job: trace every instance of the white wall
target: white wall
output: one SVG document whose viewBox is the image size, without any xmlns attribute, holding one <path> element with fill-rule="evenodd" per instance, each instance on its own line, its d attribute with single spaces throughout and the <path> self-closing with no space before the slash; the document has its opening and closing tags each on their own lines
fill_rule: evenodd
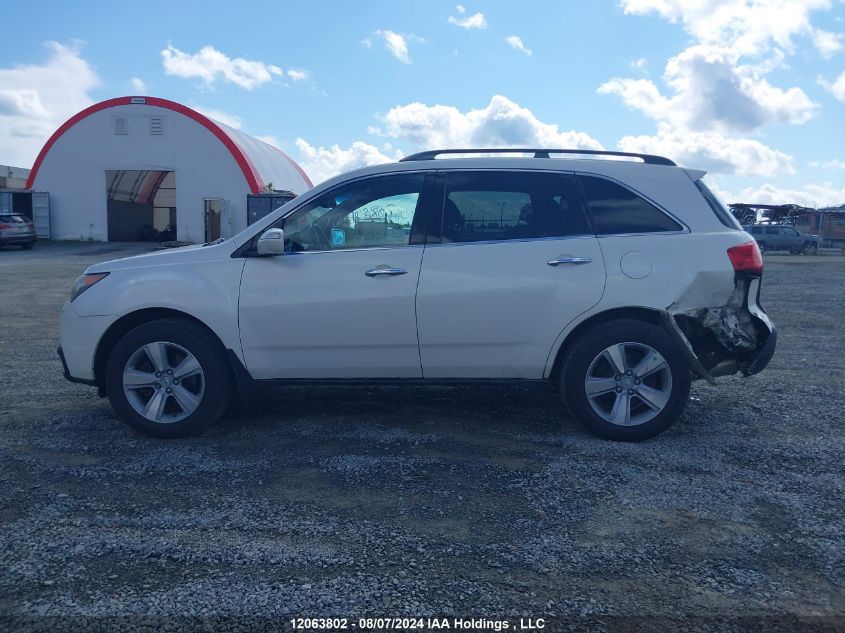
<svg viewBox="0 0 845 633">
<path fill-rule="evenodd" d="M 220 197 L 227 201 L 235 233 L 246 227 L 246 199 L 249 189 L 244 176 L 231 153 L 210 131 L 188 117 L 168 109 L 144 105 L 123 105 L 99 111 L 81 120 L 60 137 L 48 152 L 36 176 L 33 190 L 50 192 L 52 239 L 80 239 L 107 240 L 106 185 L 105 170 L 110 169 L 145 169 L 174 171 L 176 180 L 177 236 L 179 240 L 201 242 L 204 238 L 203 197 Z M 164 117 L 165 133 L 159 136 L 149 135 L 149 117 Z M 114 135 L 114 119 L 118 117 L 127 117 L 128 135 Z M 229 235 L 229 223 L 220 223 L 225 237 Z"/>
</svg>

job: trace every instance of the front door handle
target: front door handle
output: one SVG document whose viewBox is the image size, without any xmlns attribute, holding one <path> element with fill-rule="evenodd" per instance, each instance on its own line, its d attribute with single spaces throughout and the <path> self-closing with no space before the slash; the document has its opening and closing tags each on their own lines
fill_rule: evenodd
<svg viewBox="0 0 845 633">
<path fill-rule="evenodd" d="M 381 275 L 387 275 L 394 276 L 407 274 L 407 270 L 400 268 L 391 268 L 376 268 L 368 270 L 363 274 L 369 277 L 375 277 Z"/>
<path fill-rule="evenodd" d="M 563 257 L 547 260 L 547 265 L 555 267 L 562 264 L 576 264 L 574 265 L 582 264 L 591 263 L 592 259 L 589 257 Z"/>
</svg>

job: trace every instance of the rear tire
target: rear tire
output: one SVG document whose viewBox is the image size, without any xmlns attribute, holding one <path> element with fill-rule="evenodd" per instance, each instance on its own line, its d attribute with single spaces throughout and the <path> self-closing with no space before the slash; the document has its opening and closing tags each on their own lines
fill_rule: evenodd
<svg viewBox="0 0 845 633">
<path fill-rule="evenodd" d="M 218 340 L 201 327 L 183 319 L 161 319 L 140 325 L 123 336 L 112 350 L 105 368 L 106 392 L 117 415 L 136 431 L 153 437 L 170 438 L 197 435 L 222 416 L 229 402 L 232 389 L 232 379 L 222 346 Z"/>
<path fill-rule="evenodd" d="M 647 322 L 630 319 L 621 319 L 600 324 L 586 331 L 576 342 L 565 359 L 561 375 L 561 388 L 567 406 L 576 419 L 591 433 L 611 440 L 638 441 L 653 437 L 666 430 L 680 417 L 689 398 L 691 379 L 687 360 L 672 338 L 662 329 Z"/>
<path fill-rule="evenodd" d="M 804 245 L 802 250 L 803 254 L 808 255 L 812 255 L 817 254 L 818 248 L 815 244 L 809 242 Z"/>
</svg>

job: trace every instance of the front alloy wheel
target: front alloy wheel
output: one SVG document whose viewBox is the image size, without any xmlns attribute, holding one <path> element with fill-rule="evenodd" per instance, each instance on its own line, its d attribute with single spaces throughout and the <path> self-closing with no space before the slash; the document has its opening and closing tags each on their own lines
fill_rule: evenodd
<svg viewBox="0 0 845 633">
<path fill-rule="evenodd" d="M 194 412 L 202 400 L 205 389 L 204 373 L 197 359 L 187 350 L 181 346 L 170 342 L 156 341 L 143 346 L 132 355 L 127 362 L 123 372 L 123 387 L 126 398 L 136 412 L 152 422 L 161 423 L 173 423 L 184 419 Z"/>
<path fill-rule="evenodd" d="M 116 413 L 133 428 L 139 432 L 157 437 L 178 437 L 198 434 L 222 415 L 228 405 L 232 388 L 232 376 L 225 358 L 225 350 L 213 333 L 200 324 L 185 319 L 167 318 L 144 323 L 127 332 L 112 349 L 105 367 L 105 388 Z"/>
</svg>

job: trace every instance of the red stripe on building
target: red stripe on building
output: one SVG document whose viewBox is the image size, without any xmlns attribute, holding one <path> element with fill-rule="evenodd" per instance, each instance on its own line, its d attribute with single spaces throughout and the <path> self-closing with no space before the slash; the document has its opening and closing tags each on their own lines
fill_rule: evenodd
<svg viewBox="0 0 845 633">
<path fill-rule="evenodd" d="M 127 96 L 110 99 L 93 105 L 74 115 L 58 128 L 49 138 L 37 156 L 26 185 L 28 189 L 32 188 L 41 165 L 52 146 L 57 142 L 59 138 L 78 122 L 100 111 L 110 108 L 125 105 L 144 105 L 164 108 L 184 115 L 197 122 L 208 130 L 223 143 L 235 160 L 242 172 L 252 193 L 259 193 L 267 190 L 257 170 L 249 158 L 234 141 L 215 122 L 198 112 L 181 104 L 165 99 L 153 97 L 133 97 Z M 292 163 L 307 182 L 311 185 L 310 181 L 301 168 L 291 158 L 284 156 Z M 137 102 L 133 103 L 132 99 L 144 99 L 143 103 Z"/>
</svg>

